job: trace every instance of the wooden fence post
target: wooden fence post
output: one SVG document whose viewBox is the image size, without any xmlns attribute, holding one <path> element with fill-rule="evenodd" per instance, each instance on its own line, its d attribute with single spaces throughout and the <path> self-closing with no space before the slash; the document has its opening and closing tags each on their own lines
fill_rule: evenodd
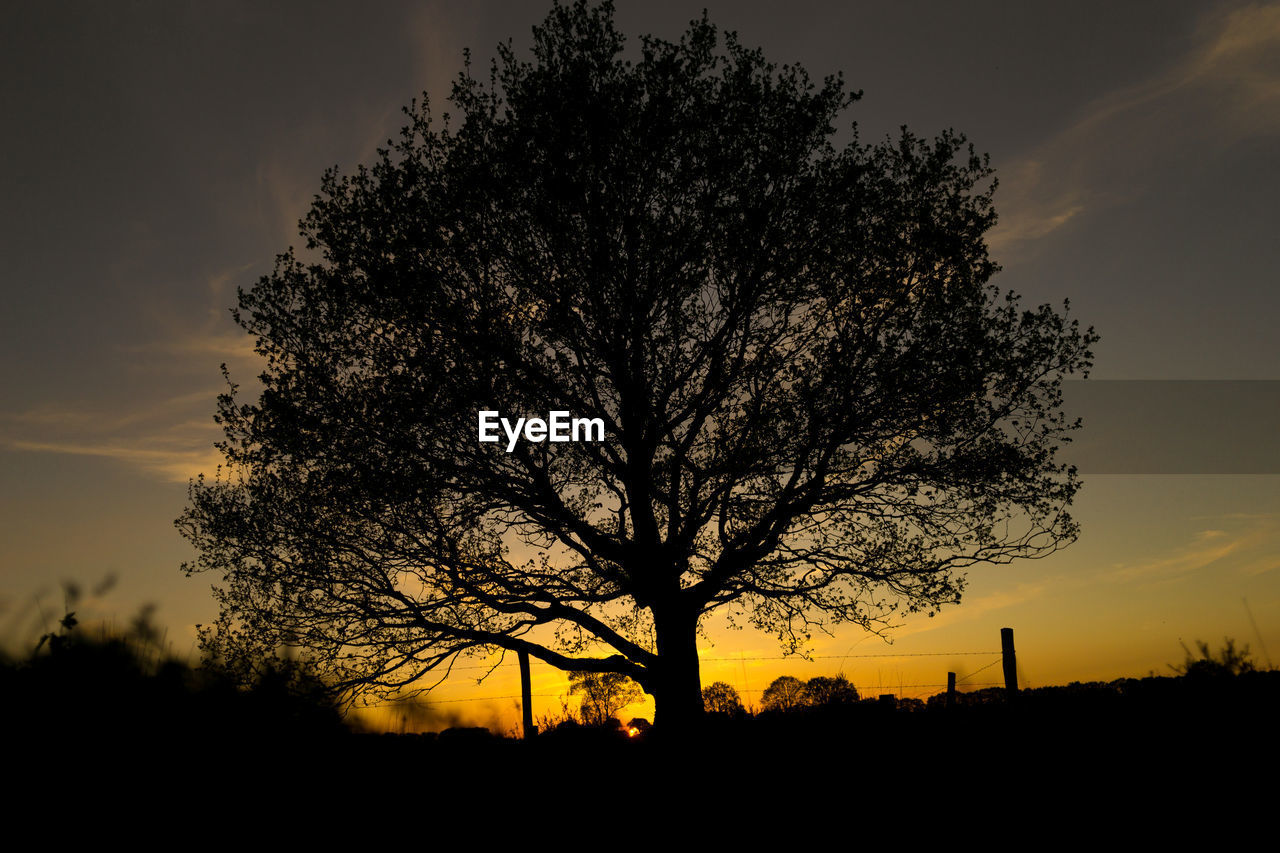
<svg viewBox="0 0 1280 853">
<path fill-rule="evenodd" d="M 533 723 L 531 700 L 530 660 L 527 651 L 521 650 L 517 651 L 521 680 L 522 712 L 522 725 L 524 738 L 529 739 L 537 735 L 537 730 Z"/>
<path fill-rule="evenodd" d="M 1005 685 L 1008 698 L 1012 700 L 1016 695 L 1018 691 L 1015 648 L 1014 647 L 1013 628 L 1006 627 L 1001 629 L 1001 639 Z"/>
</svg>

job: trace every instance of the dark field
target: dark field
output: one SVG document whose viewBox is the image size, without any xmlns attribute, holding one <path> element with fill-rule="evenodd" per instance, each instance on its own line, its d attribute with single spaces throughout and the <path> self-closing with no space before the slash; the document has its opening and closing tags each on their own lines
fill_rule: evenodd
<svg viewBox="0 0 1280 853">
<path fill-rule="evenodd" d="M 679 733 L 657 727 L 631 738 L 619 730 L 564 726 L 525 742 L 496 736 L 483 729 L 452 729 L 422 736 L 351 732 L 334 709 L 283 676 L 247 690 L 175 663 L 144 671 L 121 645 L 102 644 L 64 650 L 3 669 L 5 752 L 10 773 L 36 799 L 67 797 L 135 804 L 158 798 L 198 803 L 230 795 L 313 805 L 332 799 L 405 798 L 416 802 L 484 804 L 510 801 L 608 803 L 713 801 L 743 809 L 809 808 L 808 802 L 884 803 L 927 809 L 945 801 L 999 804 L 1068 802 L 1103 810 L 1148 803 L 1170 814 L 1214 802 L 1225 808 L 1274 799 L 1280 671 L 1149 678 L 1021 691 L 1011 702 L 1000 689 L 960 695 L 952 709 L 938 695 L 926 706 L 866 700 L 852 705 L 733 717 L 712 714 L 697 730 Z"/>
</svg>

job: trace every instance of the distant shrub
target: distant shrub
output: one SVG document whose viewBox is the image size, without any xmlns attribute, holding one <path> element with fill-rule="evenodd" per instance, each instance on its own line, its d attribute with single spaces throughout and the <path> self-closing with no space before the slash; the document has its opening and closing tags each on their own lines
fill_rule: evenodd
<svg viewBox="0 0 1280 853">
<path fill-rule="evenodd" d="M 1182 664 L 1169 666 L 1175 673 L 1188 678 L 1196 679 L 1232 677 L 1248 672 L 1255 672 L 1256 668 L 1247 645 L 1237 649 L 1233 638 L 1224 638 L 1224 645 L 1216 655 L 1212 653 L 1208 643 L 1198 640 L 1196 644 L 1199 656 L 1193 653 L 1186 645 L 1181 644 L 1187 656 Z"/>
</svg>

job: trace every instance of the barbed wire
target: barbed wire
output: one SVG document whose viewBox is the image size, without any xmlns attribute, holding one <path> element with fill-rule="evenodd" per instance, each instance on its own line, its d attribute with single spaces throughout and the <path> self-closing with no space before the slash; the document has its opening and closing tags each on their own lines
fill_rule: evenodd
<svg viewBox="0 0 1280 853">
<path fill-rule="evenodd" d="M 729 662 L 767 660 L 791 660 L 795 661 L 804 660 L 814 661 L 819 660 L 840 660 L 852 658 L 886 658 L 919 657 L 978 656 L 997 654 L 1003 654 L 999 651 L 966 652 L 926 652 L 904 653 L 853 654 L 843 655 L 821 655 L 808 657 L 796 655 L 742 657 L 701 658 L 702 661 L 718 661 Z"/>
<path fill-rule="evenodd" d="M 958 684 L 997 664 L 1002 662 L 1003 657 L 1000 657 L 968 675 L 964 676 L 964 678 L 957 678 L 957 684 Z"/>
<path fill-rule="evenodd" d="M 475 697 L 443 699 L 434 699 L 421 704 L 389 702 L 357 706 L 362 709 L 394 707 L 416 710 L 428 709 L 435 704 L 515 700 L 522 699 L 519 695 Z M 874 688 L 878 690 L 884 690 L 891 692 L 909 688 L 923 688 L 946 687 L 946 682 L 932 683 L 903 684 Z M 566 697 L 566 693 L 533 693 L 530 698 L 557 698 Z M 979 682 L 965 685 L 973 687 L 1003 686 L 1003 682 Z M 746 689 L 737 691 L 741 693 L 764 693 L 764 689 Z"/>
<path fill-rule="evenodd" d="M 413 701 L 403 702 L 385 702 L 357 706 L 363 709 L 388 708 L 401 708 L 416 710 L 429 709 L 432 705 L 471 702 L 489 702 L 513 700 L 521 700 L 521 695 L 512 695 L 434 699 L 419 703 Z M 884 684 L 873 687 L 869 685 L 864 688 L 867 696 L 873 695 L 871 691 L 900 692 L 907 689 L 944 688 L 948 686 L 948 682 L 934 683 Z M 957 685 L 964 683 L 966 687 L 994 687 L 1003 686 L 1003 682 L 968 682 L 969 679 L 1001 662 L 1003 658 L 999 657 L 972 673 L 956 680 Z M 570 695 L 564 692 L 557 693 L 531 693 L 529 698 L 563 698 Z M 763 694 L 768 688 L 735 688 L 739 694 Z M 914 656 L 922 656 L 926 654 L 948 654 L 946 653 L 920 653 Z"/>
<path fill-rule="evenodd" d="M 817 655 L 813 656 L 789 655 L 734 657 L 701 657 L 699 662 L 722 662 L 729 663 L 786 660 L 796 662 L 807 661 L 886 658 L 979 656 L 998 655 L 1002 654 L 999 650 L 993 651 L 925 652 L 919 652 L 831 655 Z M 494 664 L 452 666 L 450 671 L 487 670 L 516 665 L 515 661 L 504 661 Z"/>
</svg>

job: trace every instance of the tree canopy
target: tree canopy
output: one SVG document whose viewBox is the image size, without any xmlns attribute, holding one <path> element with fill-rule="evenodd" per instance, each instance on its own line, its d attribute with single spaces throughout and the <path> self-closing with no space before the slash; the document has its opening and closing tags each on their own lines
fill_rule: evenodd
<svg viewBox="0 0 1280 853">
<path fill-rule="evenodd" d="M 829 677 L 819 676 L 808 679 L 805 683 L 804 692 L 806 704 L 818 707 L 831 707 L 851 705 L 857 702 L 860 698 L 856 689 L 843 674 Z"/>
<path fill-rule="evenodd" d="M 805 682 L 793 676 L 784 675 L 774 679 L 761 695 L 761 708 L 766 711 L 789 711 L 802 707 L 807 704 Z"/>
<path fill-rule="evenodd" d="M 580 713 L 583 724 L 590 726 L 603 726 L 616 719 L 616 715 L 628 705 L 639 700 L 641 692 L 639 686 L 626 676 L 615 672 L 587 672 L 575 671 L 569 673 L 570 694 L 581 694 Z"/>
<path fill-rule="evenodd" d="M 706 711 L 732 715 L 744 713 L 744 709 L 738 692 L 732 685 L 722 681 L 716 681 L 704 688 L 702 692 L 704 707 Z"/>
<path fill-rule="evenodd" d="M 218 404 L 227 466 L 215 478 L 195 480 L 179 527 L 198 551 L 186 570 L 220 572 L 222 616 L 204 641 L 224 657 L 290 645 L 339 683 L 400 689 L 474 651 L 522 651 L 567 671 L 625 674 L 657 698 L 658 722 L 687 720 L 703 709 L 696 641 L 699 624 L 713 612 L 775 632 L 788 648 L 803 646 L 813 628 L 848 622 L 879 631 L 903 613 L 958 602 L 966 567 L 1052 553 L 1077 535 L 1067 511 L 1079 480 L 1055 453 L 1074 425 L 1061 411 L 1061 377 L 1089 369 L 1094 334 L 1049 305 L 1027 310 L 996 287 L 984 235 L 995 221 L 992 168 L 955 132 L 863 144 L 845 115 L 858 97 L 837 76 L 815 83 L 800 66 L 776 66 L 701 18 L 675 43 L 646 36 L 630 51 L 608 4 L 555 6 L 535 34 L 530 58 L 503 44 L 488 75 L 460 74 L 443 120 L 415 101 L 401 135 L 351 175 L 330 170 L 301 228 L 307 252 L 288 251 L 240 300 L 235 316 L 267 361 L 259 398 L 245 403 L 233 383 Z M 552 441 L 535 426 L 493 442 L 479 440 L 485 411 L 516 421 L 561 412 L 602 423 L 598 440 Z"/>
</svg>

